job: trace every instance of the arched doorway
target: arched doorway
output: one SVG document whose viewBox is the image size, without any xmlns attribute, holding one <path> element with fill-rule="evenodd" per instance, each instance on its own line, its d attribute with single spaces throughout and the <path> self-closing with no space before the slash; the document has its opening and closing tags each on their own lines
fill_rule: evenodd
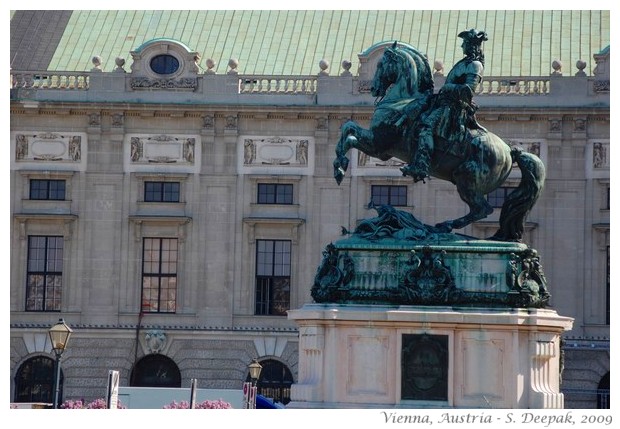
<svg viewBox="0 0 620 429">
<path fill-rule="evenodd" d="M 607 372 L 602 378 L 599 383 L 597 390 L 597 409 L 610 409 L 610 372 Z"/>
<path fill-rule="evenodd" d="M 172 359 L 160 354 L 153 354 L 144 357 L 136 363 L 132 371 L 130 379 L 130 386 L 135 387 L 181 387 L 181 373 L 176 364 Z"/>
<path fill-rule="evenodd" d="M 25 361 L 19 368 L 15 376 L 15 387 L 14 402 L 27 403 L 33 402 L 44 403 L 53 403 L 54 395 L 55 362 L 52 358 L 45 356 L 36 356 Z M 61 367 L 60 382 L 59 400 L 62 404 L 64 377 Z"/>
<path fill-rule="evenodd" d="M 266 359 L 259 362 L 262 367 L 261 373 L 257 385 L 257 393 L 285 405 L 290 402 L 290 388 L 293 383 L 293 379 L 291 371 L 282 363 L 273 359 Z M 251 381 L 248 373 L 246 381 Z"/>
</svg>

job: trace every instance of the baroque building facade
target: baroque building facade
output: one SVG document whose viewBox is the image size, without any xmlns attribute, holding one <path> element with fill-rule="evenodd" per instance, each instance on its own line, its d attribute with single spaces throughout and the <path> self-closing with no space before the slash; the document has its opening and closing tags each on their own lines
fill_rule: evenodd
<svg viewBox="0 0 620 429">
<path fill-rule="evenodd" d="M 366 207 L 370 200 L 395 205 L 429 224 L 466 213 L 453 185 L 433 179 L 416 184 L 401 175 L 398 160 L 383 161 L 354 152 L 350 174 L 339 187 L 333 178 L 332 163 L 341 125 L 350 118 L 368 126 L 374 107 L 368 88 L 378 60 L 388 43 L 377 40 L 358 55 L 359 71 L 350 73 L 351 61 L 344 59 L 341 73 L 332 75 L 325 60 L 317 64 L 320 70 L 313 75 L 265 75 L 240 73 L 238 61 L 231 60 L 225 73 L 213 71 L 213 59 L 202 70 L 197 50 L 173 38 L 138 39 L 128 64 L 119 56 L 112 71 L 102 71 L 100 56 L 93 57 L 91 71 L 11 70 L 10 183 L 10 361 L 12 402 L 49 402 L 53 361 L 47 330 L 60 316 L 75 330 L 62 361 L 62 398 L 103 398 L 109 370 L 119 370 L 123 386 L 188 387 L 193 378 L 204 388 L 240 389 L 248 376 L 247 365 L 255 358 L 265 366 L 258 386 L 263 394 L 287 403 L 290 385 L 297 379 L 298 331 L 285 313 L 313 300 L 309 293 L 324 246 L 371 214 Z M 524 241 L 539 251 L 548 278 L 552 308 L 576 321 L 564 338 L 562 386 L 567 408 L 606 407 L 609 395 L 610 269 L 610 139 L 609 46 L 601 46 L 591 59 L 597 66 L 587 75 L 578 61 L 575 75 L 563 75 L 557 63 L 548 76 L 487 76 L 477 96 L 479 123 L 507 140 L 539 155 L 548 169 L 545 191 L 529 216 Z M 461 231 L 482 239 L 496 232 L 500 210 Z M 519 182 L 518 171 L 488 200 L 499 208 L 507 190 Z M 441 63 L 435 63 L 435 91 L 440 89 L 444 79 Z"/>
</svg>

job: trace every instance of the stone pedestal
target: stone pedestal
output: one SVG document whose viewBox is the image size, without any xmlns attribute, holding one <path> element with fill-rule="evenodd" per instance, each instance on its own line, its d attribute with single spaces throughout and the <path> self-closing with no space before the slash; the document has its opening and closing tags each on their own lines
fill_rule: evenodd
<svg viewBox="0 0 620 429">
<path fill-rule="evenodd" d="M 563 394 L 559 391 L 561 359 L 560 337 L 563 332 L 572 328 L 573 319 L 560 316 L 550 309 L 467 308 L 432 306 L 404 306 L 344 304 L 309 304 L 300 309 L 289 311 L 289 319 L 295 320 L 300 331 L 298 382 L 292 386 L 290 408 L 563 408 Z"/>
</svg>

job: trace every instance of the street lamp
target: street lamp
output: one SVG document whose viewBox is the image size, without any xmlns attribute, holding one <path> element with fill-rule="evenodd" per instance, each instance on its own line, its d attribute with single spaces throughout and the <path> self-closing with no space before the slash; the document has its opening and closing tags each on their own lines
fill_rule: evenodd
<svg viewBox="0 0 620 429">
<path fill-rule="evenodd" d="M 55 385 L 55 391 L 53 407 L 55 409 L 59 407 L 60 379 L 60 360 L 63 353 L 64 352 L 70 337 L 73 331 L 61 318 L 54 326 L 50 328 L 48 332 L 51 343 L 52 349 L 56 357 L 56 373 L 54 387 Z"/>
<path fill-rule="evenodd" d="M 248 365 L 250 377 L 254 386 L 256 386 L 257 381 L 260 376 L 261 370 L 262 370 L 262 366 L 260 365 L 256 359 L 253 359 L 252 363 Z"/>
<path fill-rule="evenodd" d="M 247 391 L 247 403 L 246 408 L 255 409 L 256 407 L 257 383 L 261 373 L 262 367 L 255 358 L 248 366 L 251 383 L 246 383 L 243 389 Z"/>
</svg>

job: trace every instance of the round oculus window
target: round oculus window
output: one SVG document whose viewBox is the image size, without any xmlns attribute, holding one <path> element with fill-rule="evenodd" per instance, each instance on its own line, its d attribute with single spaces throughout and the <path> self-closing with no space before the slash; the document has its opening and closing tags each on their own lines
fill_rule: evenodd
<svg viewBox="0 0 620 429">
<path fill-rule="evenodd" d="M 158 55 L 152 58 L 150 62 L 150 66 L 154 73 L 163 75 L 167 75 L 175 73 L 179 68 L 179 61 L 174 56 L 166 54 L 161 54 L 163 55 Z"/>
</svg>

